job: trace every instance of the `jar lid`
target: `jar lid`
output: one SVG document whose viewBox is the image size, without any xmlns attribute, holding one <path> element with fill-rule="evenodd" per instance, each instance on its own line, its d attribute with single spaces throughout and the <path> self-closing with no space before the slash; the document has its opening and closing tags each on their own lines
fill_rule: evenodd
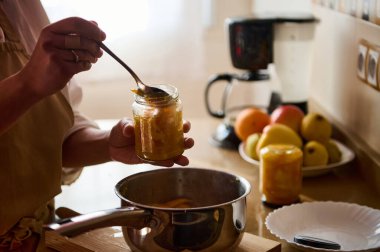
<svg viewBox="0 0 380 252">
<path fill-rule="evenodd" d="M 292 162 L 298 159 L 302 158 L 303 153 L 299 148 L 294 145 L 288 144 L 271 144 L 262 148 L 260 151 L 261 158 L 263 158 L 267 161 L 271 161 L 270 162 L 274 161 L 284 163 Z"/>
</svg>

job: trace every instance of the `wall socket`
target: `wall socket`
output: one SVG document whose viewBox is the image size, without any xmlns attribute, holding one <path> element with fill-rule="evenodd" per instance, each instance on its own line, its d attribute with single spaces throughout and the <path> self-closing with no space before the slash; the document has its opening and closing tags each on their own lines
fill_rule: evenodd
<svg viewBox="0 0 380 252">
<path fill-rule="evenodd" d="M 380 90 L 379 66 L 380 56 L 380 46 L 375 45 L 361 38 L 358 45 L 357 66 L 357 75 L 360 80 L 369 85 L 377 90 Z"/>
<path fill-rule="evenodd" d="M 358 47 L 357 64 L 357 74 L 360 80 L 361 79 L 362 81 L 366 81 L 366 65 L 368 50 L 368 45 L 367 41 L 363 40 L 360 40 Z"/>
<path fill-rule="evenodd" d="M 375 48 L 371 48 L 371 46 L 368 51 L 367 62 L 366 66 L 367 72 L 367 83 L 371 85 L 373 87 L 377 89 L 379 89 L 378 80 L 378 69 L 379 55 L 380 53 Z"/>
</svg>

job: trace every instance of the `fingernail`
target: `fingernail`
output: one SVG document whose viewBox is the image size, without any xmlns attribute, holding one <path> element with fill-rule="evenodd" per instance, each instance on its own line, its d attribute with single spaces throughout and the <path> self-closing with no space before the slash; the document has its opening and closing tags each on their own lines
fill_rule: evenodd
<svg viewBox="0 0 380 252">
<path fill-rule="evenodd" d="M 126 125 L 124 129 L 124 135 L 128 137 L 129 137 L 133 136 L 134 130 L 133 126 L 131 125 Z"/>
</svg>

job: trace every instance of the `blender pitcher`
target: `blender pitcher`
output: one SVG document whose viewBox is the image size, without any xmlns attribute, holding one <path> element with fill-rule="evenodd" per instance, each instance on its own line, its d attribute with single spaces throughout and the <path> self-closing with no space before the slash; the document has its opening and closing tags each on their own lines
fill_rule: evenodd
<svg viewBox="0 0 380 252">
<path fill-rule="evenodd" d="M 302 109 L 307 114 L 307 102 L 309 95 L 309 90 L 311 73 L 312 51 L 316 19 L 310 16 L 295 16 L 292 18 L 282 18 L 277 21 L 274 26 L 275 33 L 274 36 L 274 63 L 279 80 L 281 89 L 281 95 L 282 103 L 295 105 Z"/>
</svg>

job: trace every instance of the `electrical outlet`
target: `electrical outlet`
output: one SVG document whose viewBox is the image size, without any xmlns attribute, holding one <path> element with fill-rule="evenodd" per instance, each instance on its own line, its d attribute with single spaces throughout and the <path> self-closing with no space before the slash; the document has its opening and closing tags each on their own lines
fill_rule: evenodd
<svg viewBox="0 0 380 252">
<path fill-rule="evenodd" d="M 371 85 L 373 87 L 377 89 L 378 89 L 378 67 L 379 57 L 380 53 L 374 47 L 370 47 L 368 51 L 368 54 L 366 63 L 367 83 Z"/>
<path fill-rule="evenodd" d="M 368 44 L 365 40 L 361 40 L 359 43 L 358 47 L 357 66 L 357 75 L 361 80 L 366 81 L 366 65 L 368 49 Z"/>
</svg>

